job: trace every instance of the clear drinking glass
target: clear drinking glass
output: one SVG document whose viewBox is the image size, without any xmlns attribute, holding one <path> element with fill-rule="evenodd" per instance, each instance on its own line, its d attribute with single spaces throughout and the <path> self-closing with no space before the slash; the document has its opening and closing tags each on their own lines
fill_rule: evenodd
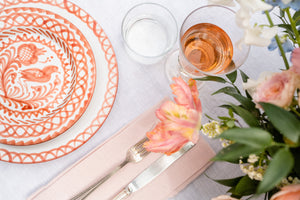
<svg viewBox="0 0 300 200">
<path fill-rule="evenodd" d="M 175 19 L 168 9 L 158 4 L 152 3 L 143 3 L 133 7 L 133 8 L 128 11 L 123 20 L 122 25 L 122 35 L 125 45 L 126 50 L 131 57 L 137 61 L 144 64 L 152 64 L 157 62 L 163 58 L 173 47 L 177 39 L 178 30 L 176 21 Z"/>
<path fill-rule="evenodd" d="M 242 39 L 243 35 L 243 30 L 238 27 L 235 20 L 235 12 L 229 8 L 217 5 L 208 5 L 194 10 L 184 21 L 180 30 L 180 48 L 169 55 L 165 63 L 167 77 L 171 81 L 172 77 L 180 76 L 185 79 L 192 78 L 200 78 L 206 75 L 220 75 L 229 73 L 235 70 L 241 66 L 247 58 L 249 51 L 249 46 L 242 44 L 238 45 L 238 41 Z"/>
</svg>

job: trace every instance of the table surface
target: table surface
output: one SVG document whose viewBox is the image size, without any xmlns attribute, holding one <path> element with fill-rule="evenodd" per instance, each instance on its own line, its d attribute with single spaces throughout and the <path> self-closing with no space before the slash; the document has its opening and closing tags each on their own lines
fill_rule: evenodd
<svg viewBox="0 0 300 200">
<path fill-rule="evenodd" d="M 121 128 L 143 112 L 157 103 L 166 96 L 171 96 L 169 84 L 164 71 L 164 60 L 156 64 L 147 66 L 137 63 L 128 56 L 123 46 L 121 34 L 121 23 L 124 15 L 131 7 L 139 3 L 146 2 L 145 0 L 73 0 L 73 2 L 89 13 L 101 26 L 104 30 L 112 43 L 117 58 L 119 73 L 119 84 L 118 91 L 114 105 L 111 112 L 106 121 L 99 131 L 85 144 L 74 152 L 55 160 L 37 164 L 17 164 L 4 162 L 0 162 L 0 200 L 22 200 L 27 198 L 31 194 L 47 183 L 68 167 L 74 163 L 115 133 Z M 220 185 L 211 180 L 207 176 L 218 179 L 235 177 L 241 174 L 238 166 L 222 162 L 215 163 L 205 171 L 205 175 L 201 175 L 171 200 L 207 200 L 222 194 L 226 193 L 227 188 Z M 278 55 L 278 51 L 270 52 L 264 47 L 252 47 L 247 62 L 240 68 L 252 78 L 257 78 L 260 72 L 265 71 L 277 70 L 284 67 L 281 59 Z M 172 12 L 176 19 L 179 27 L 187 15 L 196 8 L 206 4 L 206 1 L 200 0 L 152 0 L 151 2 L 159 3 L 165 6 Z M 225 99 L 210 94 L 223 85 L 215 83 L 206 83 L 200 91 L 200 96 L 203 107 L 203 111 L 211 116 L 215 116 L 223 111 L 218 107 Z M 216 152 L 221 149 L 220 141 L 208 139 L 204 136 Z M 260 22 L 265 22 L 264 16 L 258 15 L 254 17 Z M 174 48 L 178 48 L 178 43 Z"/>
</svg>

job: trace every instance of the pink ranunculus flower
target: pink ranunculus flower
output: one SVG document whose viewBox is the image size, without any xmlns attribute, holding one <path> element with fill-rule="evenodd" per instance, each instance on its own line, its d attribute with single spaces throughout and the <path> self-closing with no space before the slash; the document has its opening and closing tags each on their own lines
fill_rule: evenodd
<svg viewBox="0 0 300 200">
<path fill-rule="evenodd" d="M 289 185 L 284 187 L 278 192 L 271 197 L 271 200 L 300 200 L 300 184 L 296 184 L 292 185 Z"/>
<path fill-rule="evenodd" d="M 223 195 L 210 199 L 213 200 L 238 200 L 238 199 L 231 197 L 227 195 Z"/>
<path fill-rule="evenodd" d="M 278 73 L 262 74 L 257 81 L 252 81 L 254 80 L 249 79 L 247 83 L 244 84 L 244 89 L 248 90 L 253 99 L 255 103 L 262 102 L 266 102 L 271 103 L 284 108 L 288 107 L 291 103 L 293 99 L 296 88 L 297 82 L 296 84 L 297 77 L 294 72 L 289 70 L 283 71 Z"/>
<path fill-rule="evenodd" d="M 195 80 L 189 80 L 188 84 L 180 78 L 174 78 L 174 82 L 171 86 L 173 93 L 176 97 L 174 98 L 175 102 L 171 101 L 167 101 L 162 104 L 160 108 L 156 111 L 156 115 L 160 121 L 156 127 L 151 131 L 147 133 L 149 141 L 144 144 L 145 147 L 148 151 L 165 153 L 165 154 L 169 155 L 177 151 L 185 145 L 189 141 L 196 143 L 199 137 L 199 130 L 201 126 L 201 121 L 202 109 L 200 100 L 198 97 L 199 94 L 197 88 Z"/>
</svg>

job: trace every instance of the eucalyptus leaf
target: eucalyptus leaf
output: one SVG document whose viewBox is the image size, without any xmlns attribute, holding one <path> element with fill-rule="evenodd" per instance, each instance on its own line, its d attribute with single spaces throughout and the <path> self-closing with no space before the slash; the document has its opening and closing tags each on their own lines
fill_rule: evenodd
<svg viewBox="0 0 300 200">
<path fill-rule="evenodd" d="M 272 141 L 272 137 L 270 133 L 262 129 L 258 128 L 234 128 L 224 131 L 219 137 L 221 138 L 234 141 L 238 143 L 247 145 L 259 149 L 263 149 L 271 145 Z"/>
<path fill-rule="evenodd" d="M 292 169 L 294 164 L 294 160 L 292 155 L 290 151 L 286 148 L 282 148 L 275 154 L 264 174 L 263 179 L 260 183 L 258 187 L 257 192 L 259 194 L 267 192 L 274 188 L 276 185 L 280 183 L 282 179 L 288 175 Z"/>
<path fill-rule="evenodd" d="M 227 81 L 223 78 L 215 76 L 206 76 L 202 78 L 195 78 L 195 80 L 204 81 L 213 81 L 222 83 L 226 83 Z"/>
<path fill-rule="evenodd" d="M 233 84 L 236 80 L 237 76 L 237 71 L 236 70 L 231 73 L 226 75 L 226 76 Z"/>
<path fill-rule="evenodd" d="M 261 148 L 250 146 L 244 144 L 234 143 L 225 148 L 224 148 L 220 151 L 218 153 L 212 160 L 215 161 L 225 161 L 238 164 L 239 162 L 240 157 L 245 157 L 250 155 L 251 154 L 256 154 L 261 152 L 262 150 L 263 152 L 263 148 Z"/>
<path fill-rule="evenodd" d="M 251 127 L 259 127 L 259 122 L 257 118 L 249 111 L 239 106 L 238 106 L 231 104 L 231 106 L 238 115 Z"/>
<path fill-rule="evenodd" d="M 272 104 L 266 103 L 260 103 L 262 106 L 269 119 L 276 129 L 280 131 L 285 137 L 289 139 L 295 143 L 299 143 L 300 131 L 300 120 L 295 116 L 291 113 L 279 107 Z"/>
</svg>

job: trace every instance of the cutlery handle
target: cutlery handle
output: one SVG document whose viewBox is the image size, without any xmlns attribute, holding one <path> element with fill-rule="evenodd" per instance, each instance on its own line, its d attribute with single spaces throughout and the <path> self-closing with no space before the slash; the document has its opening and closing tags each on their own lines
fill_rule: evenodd
<svg viewBox="0 0 300 200">
<path fill-rule="evenodd" d="M 101 185 L 112 176 L 123 167 L 129 162 L 126 158 L 119 166 L 118 166 L 109 173 L 104 177 L 100 179 L 100 180 L 93 184 L 83 191 L 81 192 L 77 195 L 70 199 L 73 200 L 82 200 L 86 198 L 88 196 Z"/>
<path fill-rule="evenodd" d="M 128 198 L 132 192 L 130 190 L 127 186 L 126 188 L 125 188 L 114 197 L 113 200 L 122 200 Z"/>
</svg>

